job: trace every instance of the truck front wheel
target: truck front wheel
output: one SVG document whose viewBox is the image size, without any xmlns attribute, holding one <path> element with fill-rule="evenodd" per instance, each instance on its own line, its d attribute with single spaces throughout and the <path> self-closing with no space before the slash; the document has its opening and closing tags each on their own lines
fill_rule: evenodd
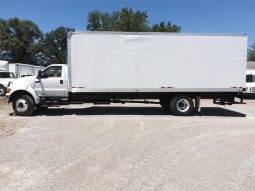
<svg viewBox="0 0 255 191">
<path fill-rule="evenodd" d="M 170 105 L 171 107 L 171 109 L 174 115 L 181 116 L 186 116 L 191 115 L 194 111 L 194 103 L 192 99 L 188 96 L 184 95 L 180 95 L 173 98 Z"/>
<path fill-rule="evenodd" d="M 34 101 L 30 96 L 26 95 L 19 95 L 21 96 L 16 96 L 13 101 L 12 104 L 13 109 L 16 115 L 21 116 L 28 116 L 32 114 L 34 112 L 35 108 L 35 103 Z"/>
</svg>

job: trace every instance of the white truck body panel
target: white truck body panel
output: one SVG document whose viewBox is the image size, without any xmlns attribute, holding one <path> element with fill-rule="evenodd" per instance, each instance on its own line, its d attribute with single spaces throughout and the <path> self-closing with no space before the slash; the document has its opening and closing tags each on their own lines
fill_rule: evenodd
<svg viewBox="0 0 255 191">
<path fill-rule="evenodd" d="M 10 63 L 9 66 L 9 71 L 14 73 L 18 78 L 22 77 L 23 75 L 27 76 L 28 75 L 33 75 L 37 74 L 38 70 L 41 70 L 45 67 L 40 66 L 36 66 L 27 64 L 17 63 Z"/>
<path fill-rule="evenodd" d="M 245 87 L 245 83 L 247 44 L 247 35 L 217 35 L 197 34 L 153 33 L 142 33 L 82 32 L 70 33 L 68 40 L 69 89 L 73 92 L 144 92 L 167 91 L 188 91 L 193 92 L 200 91 L 204 91 L 208 92 L 213 91 L 225 92 L 237 91 L 237 87 L 241 88 Z"/>
<path fill-rule="evenodd" d="M 8 71 L 9 69 L 8 61 L 0 60 L 0 71 Z"/>
</svg>

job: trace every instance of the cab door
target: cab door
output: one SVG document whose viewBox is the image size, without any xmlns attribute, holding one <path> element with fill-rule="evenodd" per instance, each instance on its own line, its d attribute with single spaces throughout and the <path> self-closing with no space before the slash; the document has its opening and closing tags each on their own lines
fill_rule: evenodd
<svg viewBox="0 0 255 191">
<path fill-rule="evenodd" d="M 40 79 L 36 79 L 35 84 L 35 91 L 38 96 L 43 97 L 67 97 L 68 93 L 66 92 L 68 91 L 67 87 L 67 83 L 65 67 L 56 65 L 54 65 L 48 67 L 42 71 Z"/>
</svg>

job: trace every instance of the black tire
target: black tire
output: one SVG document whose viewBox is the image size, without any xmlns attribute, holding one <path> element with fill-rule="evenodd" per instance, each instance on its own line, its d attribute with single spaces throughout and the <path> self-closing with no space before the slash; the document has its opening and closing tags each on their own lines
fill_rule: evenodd
<svg viewBox="0 0 255 191">
<path fill-rule="evenodd" d="M 175 96 L 172 100 L 170 105 L 171 107 L 171 109 L 174 115 L 181 116 L 188 116 L 193 114 L 194 110 L 194 103 L 191 97 L 185 95 L 181 95 L 179 96 Z"/>
<path fill-rule="evenodd" d="M 26 95 L 18 95 L 20 96 L 16 96 L 13 101 L 12 104 L 13 109 L 16 115 L 21 116 L 28 116 L 32 114 L 34 112 L 35 108 L 35 103 L 34 101 L 30 96 Z"/>
</svg>

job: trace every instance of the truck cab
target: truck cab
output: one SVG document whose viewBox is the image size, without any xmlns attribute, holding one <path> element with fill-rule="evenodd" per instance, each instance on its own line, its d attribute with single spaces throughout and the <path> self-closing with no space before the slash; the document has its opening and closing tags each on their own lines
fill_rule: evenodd
<svg viewBox="0 0 255 191">
<path fill-rule="evenodd" d="M 60 98 L 69 96 L 68 95 L 68 86 L 67 81 L 68 83 L 67 76 L 67 69 L 66 65 L 62 64 L 63 65 L 58 64 L 56 65 L 51 65 L 46 68 L 43 70 L 38 72 L 38 74 L 36 77 L 34 85 L 34 89 L 37 96 L 42 97 L 48 97 L 48 98 L 52 97 L 54 98 L 58 97 Z"/>
<path fill-rule="evenodd" d="M 45 106 L 47 101 L 51 101 L 55 102 L 58 101 L 65 100 L 68 95 L 68 89 L 67 66 L 64 64 L 54 64 L 47 67 L 43 70 L 38 71 L 37 75 L 20 78 L 10 84 L 6 91 L 6 97 L 10 103 L 12 101 L 14 111 L 18 115 L 30 115 L 36 108 L 40 108 L 41 106 Z"/>
</svg>

